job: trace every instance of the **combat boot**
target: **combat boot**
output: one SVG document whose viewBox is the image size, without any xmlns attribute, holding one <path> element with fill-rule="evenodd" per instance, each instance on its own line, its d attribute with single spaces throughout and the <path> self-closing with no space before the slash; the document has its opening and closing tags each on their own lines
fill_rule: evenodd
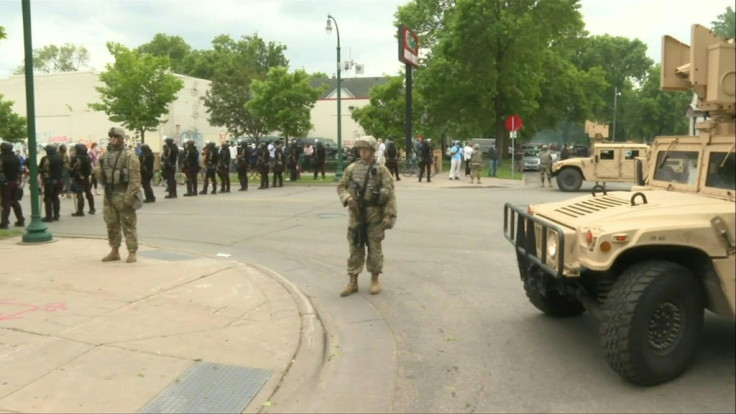
<svg viewBox="0 0 736 414">
<path fill-rule="evenodd" d="M 129 251 L 128 258 L 127 256 L 126 263 L 133 263 L 137 262 L 137 256 L 135 251 Z"/>
<path fill-rule="evenodd" d="M 357 280 L 358 279 L 358 275 L 349 275 L 349 282 L 340 294 L 341 298 L 342 297 L 348 296 L 359 291 Z"/>
<path fill-rule="evenodd" d="M 379 281 L 379 273 L 373 273 L 371 277 L 371 281 L 370 292 L 372 294 L 376 294 L 380 293 L 381 289 Z"/>
<path fill-rule="evenodd" d="M 115 261 L 120 260 L 119 248 L 112 248 L 110 253 L 106 256 L 102 258 L 102 262 Z"/>
</svg>

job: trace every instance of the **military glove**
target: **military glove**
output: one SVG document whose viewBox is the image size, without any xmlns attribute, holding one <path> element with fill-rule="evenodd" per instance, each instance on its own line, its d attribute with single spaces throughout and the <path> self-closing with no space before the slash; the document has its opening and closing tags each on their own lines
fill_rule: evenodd
<svg viewBox="0 0 736 414">
<path fill-rule="evenodd" d="M 386 229 L 391 229 L 395 226 L 396 217 L 390 216 L 388 216 L 383 219 L 382 224 L 383 228 Z"/>
<path fill-rule="evenodd" d="M 357 210 L 359 207 L 358 203 L 354 198 L 350 197 L 347 201 L 346 204 L 347 204 L 349 208 Z"/>
</svg>

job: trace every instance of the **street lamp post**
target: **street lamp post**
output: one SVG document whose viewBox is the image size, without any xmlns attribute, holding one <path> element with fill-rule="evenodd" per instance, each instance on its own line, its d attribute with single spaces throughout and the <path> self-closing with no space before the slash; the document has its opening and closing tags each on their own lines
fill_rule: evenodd
<svg viewBox="0 0 736 414">
<path fill-rule="evenodd" d="M 343 157 L 341 133 L 341 68 L 340 45 L 340 37 L 338 24 L 334 18 L 329 13 L 327 17 L 326 27 L 325 29 L 328 35 L 332 33 L 332 22 L 334 22 L 337 36 L 337 49 L 336 47 L 337 55 L 337 154 L 338 156 L 337 161 L 336 178 L 339 179 L 343 176 Z"/>
<path fill-rule="evenodd" d="M 616 142 L 616 127 L 617 107 L 617 101 L 618 95 L 619 97 L 621 93 L 619 92 L 617 87 L 615 87 L 614 98 L 614 109 L 612 130 L 612 142 Z"/>
</svg>

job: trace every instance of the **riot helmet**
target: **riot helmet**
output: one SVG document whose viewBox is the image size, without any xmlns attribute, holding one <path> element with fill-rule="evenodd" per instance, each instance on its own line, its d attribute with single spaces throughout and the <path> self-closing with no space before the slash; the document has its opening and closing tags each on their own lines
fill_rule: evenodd
<svg viewBox="0 0 736 414">
<path fill-rule="evenodd" d="M 87 154 L 87 148 L 86 144 L 82 143 L 77 143 L 74 148 L 77 155 Z"/>
<path fill-rule="evenodd" d="M 2 153 L 12 153 L 13 149 L 13 145 L 11 143 L 7 142 L 2 142 L 0 145 L 0 149 Z"/>
</svg>

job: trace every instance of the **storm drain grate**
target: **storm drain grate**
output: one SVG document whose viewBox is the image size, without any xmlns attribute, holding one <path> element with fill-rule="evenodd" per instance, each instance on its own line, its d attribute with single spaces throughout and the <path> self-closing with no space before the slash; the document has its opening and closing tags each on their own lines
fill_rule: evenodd
<svg viewBox="0 0 736 414">
<path fill-rule="evenodd" d="M 270 377 L 272 372 L 258 369 L 201 362 L 194 365 L 175 382 L 158 395 L 144 407 L 139 410 L 140 413 L 241 413 L 260 390 Z"/>
<path fill-rule="evenodd" d="M 182 254 L 163 250 L 151 250 L 149 251 L 145 251 L 139 252 L 139 255 L 153 258 L 162 260 L 173 261 L 181 261 L 194 259 L 194 257 L 192 256 Z"/>
</svg>

